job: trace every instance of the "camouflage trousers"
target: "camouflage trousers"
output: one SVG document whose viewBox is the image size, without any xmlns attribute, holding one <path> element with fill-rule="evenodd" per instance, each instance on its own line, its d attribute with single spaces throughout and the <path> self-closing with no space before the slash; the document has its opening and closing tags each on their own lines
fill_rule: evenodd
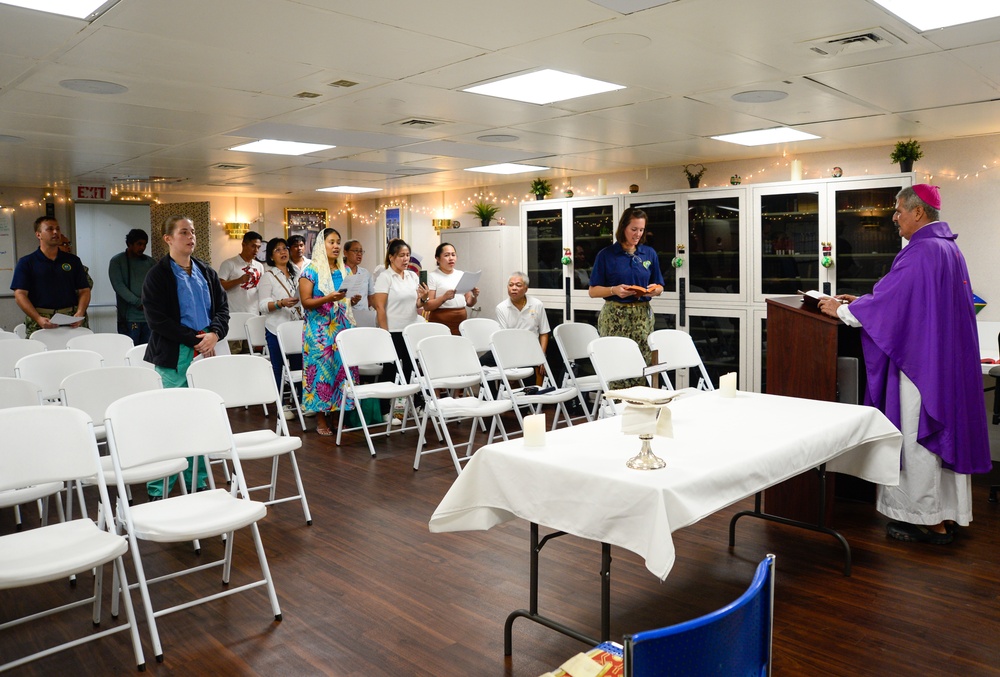
<svg viewBox="0 0 1000 677">
<path fill-rule="evenodd" d="M 649 302 L 626 303 L 614 302 L 605 302 L 598 318 L 598 329 L 600 336 L 619 336 L 633 339 L 638 345 L 647 367 L 651 361 L 651 351 L 648 346 L 647 340 L 654 328 L 654 320 Z M 638 378 L 612 382 L 608 385 L 613 389 L 647 385 L 646 378 Z"/>
<path fill-rule="evenodd" d="M 77 306 L 59 309 L 45 309 L 36 307 L 36 311 L 43 317 L 50 318 L 59 313 L 70 315 L 74 315 L 77 310 Z M 32 318 L 25 316 L 26 337 L 30 337 L 34 332 L 41 329 L 38 323 Z M 80 326 L 89 328 L 89 323 L 88 318 L 84 317 L 83 322 Z"/>
</svg>

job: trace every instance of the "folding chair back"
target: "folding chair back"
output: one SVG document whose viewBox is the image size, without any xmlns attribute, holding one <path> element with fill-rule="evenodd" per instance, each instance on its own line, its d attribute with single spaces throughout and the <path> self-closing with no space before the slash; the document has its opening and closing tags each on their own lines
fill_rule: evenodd
<svg viewBox="0 0 1000 677">
<path fill-rule="evenodd" d="M 13 333 L 17 336 L 22 339 L 26 339 L 26 326 L 24 323 L 20 323 L 14 327 Z"/>
<path fill-rule="evenodd" d="M 650 349 L 657 352 L 658 364 L 665 366 L 668 370 L 673 371 L 678 369 L 698 367 L 700 373 L 700 379 L 698 383 L 698 388 L 704 390 L 715 390 L 703 362 L 690 335 L 680 330 L 664 329 L 655 331 L 648 336 L 648 344 Z M 667 378 L 663 372 L 663 378 Z"/>
<path fill-rule="evenodd" d="M 257 315 L 248 319 L 245 324 L 245 329 L 246 337 L 252 353 L 259 353 L 266 356 L 268 353 L 266 338 L 265 317 L 261 315 Z"/>
<path fill-rule="evenodd" d="M 98 459 L 94 438 L 90 430 L 90 418 L 85 412 L 72 408 L 35 405 L 0 410 L 4 442 L 0 447 L 0 491 L 50 482 L 65 481 L 95 475 Z M 45 431 L 45 444 L 38 444 L 39 431 Z"/>
<path fill-rule="evenodd" d="M 482 354 L 490 351 L 490 338 L 494 332 L 500 330 L 500 325 L 496 320 L 488 318 L 469 318 L 460 323 L 459 330 L 461 335 L 471 340 L 477 353 Z"/>
<path fill-rule="evenodd" d="M 99 353 L 88 350 L 50 350 L 21 358 L 15 366 L 15 372 L 18 378 L 22 378 L 35 382 L 41 387 L 43 399 L 58 400 L 60 386 L 64 378 L 76 372 L 100 368 L 103 361 Z"/>
<path fill-rule="evenodd" d="M 0 330 L 0 340 L 20 340 L 20 337 L 13 333 L 2 330 Z"/>
<path fill-rule="evenodd" d="M 565 402 L 580 397 L 579 391 L 574 387 L 558 387 L 552 380 L 551 371 L 536 335 L 531 331 L 524 329 L 500 329 L 491 335 L 491 349 L 498 366 L 502 371 L 503 390 L 500 397 L 509 396 L 514 404 L 515 414 L 523 426 L 520 408 L 527 405 L 533 413 L 541 413 L 541 405 L 552 404 L 556 406 L 556 412 L 552 424 L 554 430 L 562 416 L 569 427 L 573 425 Z M 544 367 L 543 385 L 552 386 L 547 392 L 532 393 L 512 388 L 510 374 L 512 370 L 527 368 L 533 370 L 539 366 Z"/>
<path fill-rule="evenodd" d="M 592 410 L 588 408 L 587 404 L 583 397 L 583 392 L 598 392 L 602 389 L 597 374 L 578 376 L 576 372 L 576 361 L 589 358 L 588 346 L 590 342 L 600 337 L 598 331 L 593 325 L 577 322 L 566 322 L 554 327 L 553 335 L 563 361 L 565 368 L 564 384 L 577 388 L 580 394 L 579 399 L 587 419 L 591 421 L 596 414 L 599 403 L 596 399 Z"/>
<path fill-rule="evenodd" d="M 95 430 L 102 429 L 107 410 L 110 404 L 128 395 L 162 388 L 161 378 L 155 371 L 124 366 L 84 370 L 69 375 L 61 381 L 60 394 L 64 405 L 82 410 L 88 414 L 95 423 Z"/>
<path fill-rule="evenodd" d="M 628 337 L 607 336 L 593 340 L 589 345 L 588 351 L 602 389 L 597 396 L 600 400 L 599 407 L 602 416 L 616 414 L 616 410 L 612 404 L 601 397 L 601 393 L 610 390 L 612 382 L 629 379 L 642 378 L 646 367 L 645 362 L 637 343 Z"/>
<path fill-rule="evenodd" d="M 453 336 L 448 332 L 443 335 L 424 338 L 418 343 L 417 348 L 420 360 L 426 367 L 426 375 L 433 380 L 454 378 L 482 374 L 482 369 L 474 342 L 463 336 Z"/>
<path fill-rule="evenodd" d="M 23 357 L 46 351 L 46 346 L 42 342 L 23 340 L 15 341 L 4 341 L 0 342 L 0 377 L 15 377 L 15 365 Z"/>
<path fill-rule="evenodd" d="M 505 369 L 546 366 L 546 359 L 537 337 L 530 331 L 522 329 L 500 329 L 491 334 L 490 345 L 499 366 Z M 546 375 L 550 371 L 546 369 Z"/>
<path fill-rule="evenodd" d="M 37 405 L 41 404 L 40 396 L 42 391 L 39 386 L 25 379 L 10 377 L 0 377 L 0 409 Z"/>
<path fill-rule="evenodd" d="M 245 326 L 247 321 L 256 316 L 256 313 L 242 312 L 231 312 L 230 315 L 227 336 L 225 341 L 242 341 L 246 339 L 246 331 Z"/>
<path fill-rule="evenodd" d="M 300 404 L 296 387 L 302 380 L 302 369 L 292 370 L 288 356 L 303 354 L 303 336 L 304 320 L 296 320 L 282 323 L 278 325 L 277 337 L 283 365 L 282 376 L 279 392 L 283 397 L 285 384 L 289 386 L 301 429 L 305 432 L 306 428 Z"/>
<path fill-rule="evenodd" d="M 411 363 L 418 378 L 422 377 L 423 372 L 420 367 L 418 356 L 417 347 L 421 340 L 433 336 L 442 336 L 450 334 L 450 330 L 446 325 L 436 322 L 421 322 L 408 325 L 403 330 L 404 343 L 406 347 Z"/>
<path fill-rule="evenodd" d="M 97 334 L 86 334 L 73 337 L 66 342 L 66 349 L 83 350 L 91 350 L 102 355 L 103 366 L 107 367 L 120 366 L 126 366 L 126 355 L 134 346 L 134 342 L 131 337 L 119 334 L 101 333 Z"/>
<path fill-rule="evenodd" d="M 150 369 L 155 369 L 155 365 L 145 360 L 145 353 L 147 348 L 147 344 L 141 344 L 135 346 L 126 353 L 126 366 L 139 367 Z"/>
<path fill-rule="evenodd" d="M 276 404 L 278 400 L 278 392 L 270 362 L 260 356 L 252 355 L 225 355 L 215 357 L 192 364 L 187 373 L 188 386 L 192 388 L 205 388 L 221 396 L 227 408 L 265 404 Z"/>
<path fill-rule="evenodd" d="M 52 329 L 41 329 L 34 332 L 29 338 L 43 343 L 49 351 L 60 350 L 66 348 L 66 343 L 72 338 L 84 335 L 89 335 L 93 333 L 89 328 L 83 327 L 59 327 Z"/>
<path fill-rule="evenodd" d="M 380 328 L 362 327 L 356 327 L 337 333 L 337 347 L 345 368 L 359 366 L 363 364 L 386 363 L 397 363 L 398 357 L 390 333 Z"/>
</svg>

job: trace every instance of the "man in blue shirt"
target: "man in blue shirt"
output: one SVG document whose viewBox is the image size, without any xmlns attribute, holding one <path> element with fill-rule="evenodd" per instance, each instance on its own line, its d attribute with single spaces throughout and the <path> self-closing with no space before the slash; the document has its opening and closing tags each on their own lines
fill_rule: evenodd
<svg viewBox="0 0 1000 677">
<path fill-rule="evenodd" d="M 11 283 L 17 305 L 25 314 L 26 332 L 28 336 L 42 328 L 49 329 L 58 327 L 50 319 L 57 313 L 79 317 L 80 321 L 69 326 L 87 326 L 86 312 L 91 298 L 91 292 L 82 262 L 75 255 L 61 251 L 59 246 L 63 237 L 58 222 L 54 217 L 44 216 L 34 221 L 34 233 L 40 244 L 36 251 L 18 259 Z"/>
</svg>

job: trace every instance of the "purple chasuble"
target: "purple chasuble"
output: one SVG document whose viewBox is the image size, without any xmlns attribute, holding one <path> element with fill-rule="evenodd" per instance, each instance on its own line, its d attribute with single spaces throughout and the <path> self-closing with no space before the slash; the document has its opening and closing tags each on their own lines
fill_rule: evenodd
<svg viewBox="0 0 1000 677">
<path fill-rule="evenodd" d="M 920 227 L 895 259 L 889 272 L 874 286 L 872 294 L 859 297 L 848 308 L 862 324 L 862 340 L 867 376 L 866 404 L 877 407 L 900 429 L 899 374 L 900 370 L 916 385 L 921 397 L 917 442 L 941 458 L 943 467 L 962 474 L 989 472 L 992 467 L 983 397 L 978 338 L 972 292 L 966 262 L 947 223 L 939 221 Z"/>
</svg>

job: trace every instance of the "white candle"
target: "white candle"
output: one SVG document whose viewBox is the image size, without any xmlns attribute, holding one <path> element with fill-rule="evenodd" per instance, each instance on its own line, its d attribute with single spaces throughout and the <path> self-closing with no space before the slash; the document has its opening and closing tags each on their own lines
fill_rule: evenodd
<svg viewBox="0 0 1000 677">
<path fill-rule="evenodd" d="M 606 179 L 600 178 L 598 181 L 597 195 L 607 195 L 607 188 Z"/>
<path fill-rule="evenodd" d="M 791 181 L 801 181 L 803 177 L 803 168 L 801 160 L 796 159 L 791 162 Z"/>
<path fill-rule="evenodd" d="M 721 397 L 729 398 L 733 398 L 736 396 L 737 386 L 737 373 L 733 372 L 721 376 L 720 379 L 720 389 L 719 387 Z"/>
<path fill-rule="evenodd" d="M 545 445 L 545 440 L 546 418 L 544 414 L 526 415 L 523 420 L 523 436 L 525 447 L 540 447 Z"/>
</svg>

